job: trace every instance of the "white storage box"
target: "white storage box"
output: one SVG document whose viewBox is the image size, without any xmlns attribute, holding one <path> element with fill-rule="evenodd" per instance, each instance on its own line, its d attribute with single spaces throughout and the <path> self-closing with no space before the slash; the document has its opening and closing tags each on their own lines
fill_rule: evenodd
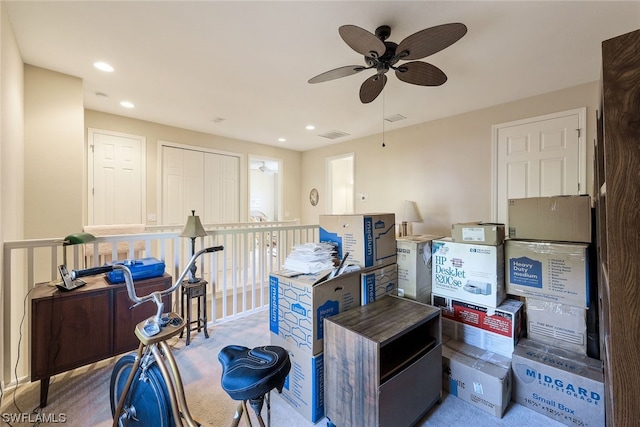
<svg viewBox="0 0 640 427">
<path fill-rule="evenodd" d="M 397 252 L 397 262 L 398 284 L 399 293 L 403 296 L 421 302 L 426 303 L 430 302 L 432 288 L 432 241 L 443 236 L 419 235 L 402 237 L 396 240 Z"/>
<path fill-rule="evenodd" d="M 584 308 L 530 298 L 526 298 L 527 337 L 533 340 L 587 355 L 587 333 L 586 316 L 587 310 Z"/>
</svg>

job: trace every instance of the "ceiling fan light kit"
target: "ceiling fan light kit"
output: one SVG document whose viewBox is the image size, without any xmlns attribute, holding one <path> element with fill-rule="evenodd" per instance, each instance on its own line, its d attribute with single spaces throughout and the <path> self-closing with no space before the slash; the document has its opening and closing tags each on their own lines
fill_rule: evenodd
<svg viewBox="0 0 640 427">
<path fill-rule="evenodd" d="M 330 70 L 311 78 L 308 82 L 313 84 L 332 80 L 359 73 L 365 70 L 375 69 L 376 74 L 366 79 L 361 85 L 359 95 L 362 103 L 370 103 L 382 92 L 387 81 L 386 73 L 390 70 L 394 70 L 397 78 L 404 82 L 421 86 L 440 86 L 448 80 L 445 73 L 437 67 L 431 64 L 417 60 L 435 54 L 456 42 L 466 34 L 467 28 L 463 23 L 449 23 L 425 29 L 408 36 L 398 44 L 387 40 L 391 33 L 391 28 L 386 25 L 381 26 L 376 29 L 375 34 L 354 25 L 344 25 L 339 28 L 339 33 L 344 42 L 355 51 L 363 55 L 366 66 L 353 65 L 345 66 Z M 412 61 L 398 64 L 398 61 Z"/>
</svg>

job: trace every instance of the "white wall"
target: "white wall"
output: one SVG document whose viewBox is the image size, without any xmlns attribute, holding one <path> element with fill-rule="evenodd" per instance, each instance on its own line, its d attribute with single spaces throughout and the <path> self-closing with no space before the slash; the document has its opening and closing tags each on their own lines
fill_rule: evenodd
<svg viewBox="0 0 640 427">
<path fill-rule="evenodd" d="M 4 2 L 0 2 L 0 74 L 1 78 L 0 97 L 0 241 L 23 239 L 23 169 L 24 165 L 23 148 L 24 131 L 23 118 L 23 64 L 12 27 L 6 11 Z M 11 299 L 4 300 L 5 292 L 0 292 L 0 304 L 3 308 L 2 323 L 19 324 L 22 310 L 11 311 L 10 307 L 20 307 L 25 295 L 9 294 Z M 5 350 L 11 347 L 10 343 L 6 343 L 1 331 L 5 328 L 0 328 L 0 367 L 4 367 L 5 357 L 9 358 L 10 353 L 6 354 Z M 0 258 L 0 271 L 4 272 L 3 264 L 4 252 Z M 4 278 L 0 275 L 0 289 L 4 289 Z M 2 378 L 7 378 L 8 371 L 4 370 Z"/>
<path fill-rule="evenodd" d="M 414 224 L 413 234 L 435 234 L 450 235 L 451 224 L 462 221 L 491 220 L 492 170 L 492 125 L 587 106 L 587 183 L 592 182 L 592 161 L 595 132 L 595 112 L 598 96 L 598 83 L 594 82 L 542 95 L 413 126 L 385 132 L 385 147 L 381 146 L 382 136 L 375 135 L 304 152 L 302 158 L 301 218 L 303 223 L 317 223 L 319 215 L 326 213 L 325 158 L 355 152 L 355 192 L 368 194 L 368 199 L 363 202 L 356 197 L 355 212 L 393 212 L 398 216 L 402 200 L 415 200 L 424 222 Z M 309 191 L 315 187 L 320 191 L 320 203 L 314 208 L 308 201 Z"/>
</svg>

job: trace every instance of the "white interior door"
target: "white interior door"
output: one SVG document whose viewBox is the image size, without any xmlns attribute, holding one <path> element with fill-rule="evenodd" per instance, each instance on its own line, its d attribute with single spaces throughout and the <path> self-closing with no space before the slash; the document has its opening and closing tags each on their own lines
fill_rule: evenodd
<svg viewBox="0 0 640 427">
<path fill-rule="evenodd" d="M 162 223 L 166 225 L 179 225 L 185 223 L 187 216 L 191 215 L 191 211 L 195 210 L 197 215 L 201 216 L 204 205 L 203 200 L 204 176 L 204 156 L 203 152 L 182 149 L 173 147 L 163 147 L 162 153 L 163 173 L 163 189 L 164 195 L 162 199 L 163 206 L 162 211 Z"/>
<path fill-rule="evenodd" d="M 88 129 L 88 154 L 88 225 L 139 224 L 144 223 L 145 210 L 144 206 L 146 182 L 144 165 L 145 141 L 144 137 L 94 129 Z"/>
<path fill-rule="evenodd" d="M 204 198 L 204 221 L 208 223 L 228 223 L 240 221 L 240 188 L 239 184 L 240 166 L 240 159 L 235 156 L 205 153 L 204 160 L 205 165 L 204 170 L 204 181 L 205 185 Z"/>
<path fill-rule="evenodd" d="M 186 218 L 194 210 L 204 224 L 213 223 L 238 222 L 240 218 L 240 156 L 215 153 L 179 146 L 175 146 L 162 144 L 162 197 L 161 222 L 165 225 L 181 225 L 186 222 Z"/>
<path fill-rule="evenodd" d="M 496 168 L 494 188 L 494 217 L 496 221 L 507 224 L 507 199 L 515 198 L 538 197 L 582 194 L 586 193 L 586 178 L 585 121 L 586 109 L 583 108 L 494 126 L 494 145 L 496 152 Z"/>
</svg>

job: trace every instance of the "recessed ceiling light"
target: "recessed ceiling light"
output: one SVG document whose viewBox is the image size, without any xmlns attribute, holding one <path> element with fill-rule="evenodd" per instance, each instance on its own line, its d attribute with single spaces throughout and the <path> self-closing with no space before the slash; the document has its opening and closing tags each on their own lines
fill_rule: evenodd
<svg viewBox="0 0 640 427">
<path fill-rule="evenodd" d="M 128 101 L 124 101 L 120 102 L 120 105 L 126 108 L 134 108 L 135 106 L 134 104 Z"/>
<path fill-rule="evenodd" d="M 315 128 L 315 126 L 313 125 L 307 125 L 306 128 L 308 130 L 314 130 Z"/>
<path fill-rule="evenodd" d="M 286 139 L 284 138 L 278 138 L 278 141 L 281 142 L 286 142 Z"/>
<path fill-rule="evenodd" d="M 92 65 L 98 69 L 102 71 L 109 72 L 113 72 L 114 70 L 114 68 L 110 65 L 104 62 L 96 62 Z"/>
</svg>

